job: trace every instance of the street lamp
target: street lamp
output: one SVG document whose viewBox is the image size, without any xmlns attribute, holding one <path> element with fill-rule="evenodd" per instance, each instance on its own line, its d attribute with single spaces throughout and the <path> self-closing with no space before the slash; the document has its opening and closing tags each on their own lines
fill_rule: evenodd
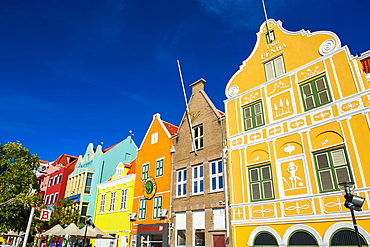
<svg viewBox="0 0 370 247">
<path fill-rule="evenodd" d="M 355 216 L 354 211 L 354 210 L 358 211 L 362 211 L 362 206 L 364 202 L 365 198 L 359 196 L 353 195 L 355 187 L 355 186 L 354 182 L 342 182 L 338 184 L 346 200 L 344 204 L 345 207 L 350 209 L 351 214 L 355 232 L 357 241 L 358 247 L 361 247 L 361 243 L 357 225 Z"/>
<path fill-rule="evenodd" d="M 85 244 L 87 232 L 88 226 L 93 226 L 91 227 L 95 228 L 95 226 L 91 219 L 91 216 L 87 216 L 86 218 L 85 231 L 84 233 L 83 246 L 81 247 L 85 247 Z"/>
</svg>

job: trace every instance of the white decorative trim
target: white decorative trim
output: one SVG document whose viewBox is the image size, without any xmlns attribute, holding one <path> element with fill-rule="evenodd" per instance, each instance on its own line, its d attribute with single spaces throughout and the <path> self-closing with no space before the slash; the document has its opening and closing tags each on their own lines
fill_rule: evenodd
<svg viewBox="0 0 370 247">
<path fill-rule="evenodd" d="M 290 236 L 296 231 L 302 230 L 311 233 L 317 241 L 319 246 L 324 246 L 322 238 L 318 232 L 313 228 L 309 226 L 302 224 L 298 224 L 290 227 L 286 230 L 282 239 L 282 244 L 285 244 L 283 245 L 288 246 L 288 241 Z"/>
<path fill-rule="evenodd" d="M 340 229 L 346 228 L 353 229 L 353 224 L 349 222 L 342 222 L 331 225 L 324 234 L 323 242 L 329 244 L 326 246 L 329 246 L 330 240 L 334 233 Z M 368 232 L 360 226 L 358 224 L 358 229 L 360 234 L 364 237 L 367 243 L 370 243 L 370 236 Z"/>
<path fill-rule="evenodd" d="M 323 34 L 330 35 L 333 39 L 334 42 L 335 40 L 335 49 L 331 50 L 333 51 L 337 51 L 337 53 L 341 46 L 341 42 L 338 36 L 334 32 L 328 31 L 316 31 L 312 33 L 308 30 L 303 29 L 299 31 L 293 32 L 295 31 L 289 31 L 284 28 L 283 29 L 282 22 L 279 20 L 277 21 L 273 19 L 269 19 L 268 22 L 272 23 L 284 33 L 291 35 L 300 35 L 309 37 L 312 36 L 319 34 Z M 229 100 L 234 97 L 230 97 L 227 89 L 228 89 L 231 83 L 234 79 L 243 69 L 246 65 L 247 62 L 254 56 L 256 51 L 260 44 L 261 39 L 261 35 L 259 34 L 263 33 L 263 30 L 266 26 L 265 22 L 263 22 L 260 27 L 260 31 L 256 34 L 257 36 L 257 40 L 253 49 L 248 58 L 243 61 L 242 60 L 242 65 L 239 66 L 239 70 L 233 74 L 233 75 L 228 82 L 225 88 L 225 94 L 228 99 Z M 319 59 L 314 61 L 312 62 L 315 62 L 321 60 Z M 291 72 L 295 74 L 295 70 Z M 282 78 L 277 78 L 275 79 L 279 80 Z M 271 81 L 267 82 L 270 83 Z"/>
<path fill-rule="evenodd" d="M 329 39 L 325 41 L 320 45 L 319 49 L 319 53 L 323 56 L 328 54 L 336 48 L 335 45 L 335 41 L 333 39 Z"/>
<path fill-rule="evenodd" d="M 253 246 L 253 243 L 257 235 L 261 232 L 267 232 L 273 235 L 277 241 L 278 245 L 281 245 L 281 241 L 282 243 L 280 236 L 273 228 L 265 226 L 260 226 L 262 227 L 258 227 L 251 232 L 249 238 L 248 242 L 246 244 L 249 246 Z"/>
<path fill-rule="evenodd" d="M 228 93 L 229 97 L 233 97 L 237 95 L 239 91 L 239 87 L 235 85 L 231 87 L 230 87 L 228 91 Z"/>
</svg>

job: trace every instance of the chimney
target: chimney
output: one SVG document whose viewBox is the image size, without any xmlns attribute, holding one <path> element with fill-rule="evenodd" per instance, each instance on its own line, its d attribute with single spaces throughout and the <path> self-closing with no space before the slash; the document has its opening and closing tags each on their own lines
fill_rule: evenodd
<svg viewBox="0 0 370 247">
<path fill-rule="evenodd" d="M 192 94 L 196 94 L 195 93 L 200 91 L 203 90 L 204 90 L 204 83 L 206 82 L 205 80 L 201 78 L 201 79 L 198 80 L 190 85 L 190 86 L 192 89 Z"/>
</svg>

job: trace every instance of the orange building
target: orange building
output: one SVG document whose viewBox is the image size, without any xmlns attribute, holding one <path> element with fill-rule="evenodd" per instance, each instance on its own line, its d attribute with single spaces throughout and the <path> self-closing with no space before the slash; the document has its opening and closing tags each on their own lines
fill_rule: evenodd
<svg viewBox="0 0 370 247">
<path fill-rule="evenodd" d="M 172 141 L 172 137 L 179 128 L 160 119 L 160 114 L 155 114 L 138 151 L 137 159 L 136 174 L 133 208 L 130 218 L 132 226 L 131 229 L 131 238 L 132 246 L 168 246 L 169 224 L 168 215 L 170 215 L 170 202 L 172 174 L 172 158 L 171 151 L 173 150 Z"/>
</svg>

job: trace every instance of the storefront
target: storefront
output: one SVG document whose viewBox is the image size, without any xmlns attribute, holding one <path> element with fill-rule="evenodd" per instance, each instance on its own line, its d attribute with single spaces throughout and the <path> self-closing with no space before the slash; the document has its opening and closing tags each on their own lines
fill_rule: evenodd
<svg viewBox="0 0 370 247">
<path fill-rule="evenodd" d="M 163 246 L 167 247 L 168 245 L 168 239 L 169 237 L 168 232 L 169 224 L 167 223 L 162 223 L 158 224 L 154 224 L 138 225 L 137 244 L 138 247 L 163 247 Z"/>
</svg>

